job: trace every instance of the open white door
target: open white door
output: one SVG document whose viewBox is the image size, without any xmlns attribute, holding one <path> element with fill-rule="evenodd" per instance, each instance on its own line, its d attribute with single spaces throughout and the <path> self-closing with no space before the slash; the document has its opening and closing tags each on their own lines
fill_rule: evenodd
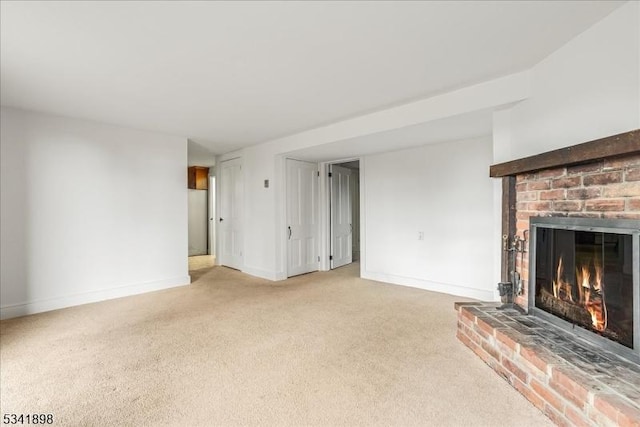
<svg viewBox="0 0 640 427">
<path fill-rule="evenodd" d="M 216 236 L 215 232 L 216 228 L 216 204 L 215 200 L 216 194 L 216 183 L 215 176 L 209 176 L 209 189 L 208 193 L 209 199 L 209 205 L 208 214 L 209 228 L 208 251 L 209 255 L 215 256 L 216 254 L 215 240 Z"/>
<path fill-rule="evenodd" d="M 220 180 L 220 187 L 218 231 L 220 242 L 219 264 L 240 270 L 243 266 L 242 252 L 243 248 L 242 200 L 243 194 L 243 183 L 241 159 L 234 159 L 221 162 L 219 178 Z"/>
<path fill-rule="evenodd" d="M 287 273 L 289 277 L 318 270 L 319 266 L 318 250 L 319 234 L 317 205 L 318 201 L 318 169 L 317 164 L 289 159 L 286 162 L 287 178 L 286 184 L 287 210 L 287 238 L 288 266 Z"/>
<path fill-rule="evenodd" d="M 351 189 L 351 178 L 352 170 L 335 165 L 331 165 L 331 175 L 330 175 L 331 187 L 331 269 L 335 268 L 352 263 L 352 232 L 351 197 L 350 193 Z"/>
</svg>

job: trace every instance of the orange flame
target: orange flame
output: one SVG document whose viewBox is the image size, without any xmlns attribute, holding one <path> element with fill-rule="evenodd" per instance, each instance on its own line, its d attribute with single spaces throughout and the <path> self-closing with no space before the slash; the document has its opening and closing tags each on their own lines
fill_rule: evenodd
<svg viewBox="0 0 640 427">
<path fill-rule="evenodd" d="M 573 296 L 571 291 L 572 287 L 571 283 L 567 282 L 562 278 L 564 269 L 563 264 L 563 259 L 561 256 L 558 263 L 556 280 L 553 281 L 553 289 L 554 297 L 559 298 L 565 301 L 573 302 Z"/>
<path fill-rule="evenodd" d="M 602 268 L 597 257 L 594 261 L 594 274 L 592 275 L 589 263 L 576 267 L 576 280 L 578 304 L 585 308 L 591 316 L 592 322 L 592 326 L 598 331 L 604 331 L 607 327 L 607 312 L 604 295 L 602 276 Z M 563 259 L 561 255 L 558 262 L 557 272 L 556 278 L 553 282 L 553 296 L 567 302 L 575 303 L 572 290 L 573 287 L 571 283 L 563 279 Z"/>
<path fill-rule="evenodd" d="M 607 326 L 607 313 L 602 286 L 602 269 L 597 258 L 594 261 L 595 276 L 593 280 L 590 280 L 590 273 L 588 267 L 583 267 L 583 286 L 586 286 L 589 290 L 588 297 L 584 302 L 585 307 L 591 316 L 592 320 L 592 324 L 595 329 L 599 331 L 604 331 Z"/>
</svg>

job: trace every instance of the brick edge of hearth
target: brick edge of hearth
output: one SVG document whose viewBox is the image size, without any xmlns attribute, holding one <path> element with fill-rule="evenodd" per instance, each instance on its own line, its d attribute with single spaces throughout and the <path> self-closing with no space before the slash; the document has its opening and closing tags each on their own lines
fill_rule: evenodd
<svg viewBox="0 0 640 427">
<path fill-rule="evenodd" d="M 524 334 L 483 313 L 482 308 L 495 308 L 497 304 L 487 303 L 455 303 L 455 308 L 458 313 L 457 338 L 469 348 L 497 373 L 506 380 L 521 394 L 556 424 L 562 426 L 640 426 L 640 404 L 625 398 L 597 379 L 590 377 L 549 350 L 532 341 Z"/>
</svg>

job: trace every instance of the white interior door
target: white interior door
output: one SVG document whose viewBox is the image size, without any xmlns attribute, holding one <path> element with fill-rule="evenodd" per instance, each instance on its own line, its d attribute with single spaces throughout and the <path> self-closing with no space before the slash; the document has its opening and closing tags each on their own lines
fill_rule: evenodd
<svg viewBox="0 0 640 427">
<path fill-rule="evenodd" d="M 318 201 L 318 169 L 317 164 L 289 159 L 286 161 L 287 177 L 287 230 L 288 273 L 289 277 L 318 270 L 319 266 L 318 250 L 319 234 L 317 205 Z"/>
<path fill-rule="evenodd" d="M 209 176 L 209 188 L 208 192 L 209 202 L 208 218 L 209 222 L 209 231 L 208 254 L 215 256 L 216 252 L 215 243 L 216 233 L 215 235 L 216 223 L 217 222 L 215 217 L 216 207 L 215 199 L 216 195 L 216 185 L 215 176 Z"/>
<path fill-rule="evenodd" d="M 243 234 L 242 213 L 243 181 L 241 159 L 233 159 L 221 162 L 220 173 L 220 196 L 219 205 L 218 232 L 220 240 L 219 264 L 238 269 L 243 268 Z"/>
<path fill-rule="evenodd" d="M 351 190 L 351 178 L 352 170 L 335 165 L 331 165 L 331 263 L 331 269 L 335 268 L 352 263 L 352 239 Z"/>
<path fill-rule="evenodd" d="M 359 170 L 353 170 L 351 177 L 351 195 L 352 233 L 352 257 L 354 262 L 360 260 L 360 202 L 359 179 Z"/>
</svg>

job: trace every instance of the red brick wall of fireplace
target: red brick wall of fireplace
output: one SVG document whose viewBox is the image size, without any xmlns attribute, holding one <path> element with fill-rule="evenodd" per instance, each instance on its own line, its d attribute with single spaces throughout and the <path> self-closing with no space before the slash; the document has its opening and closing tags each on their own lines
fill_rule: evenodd
<svg viewBox="0 0 640 427">
<path fill-rule="evenodd" d="M 591 218 L 640 219 L 640 154 L 603 160 L 581 165 L 556 168 L 518 175 L 516 179 L 516 221 L 517 234 L 523 238 L 525 230 L 529 230 L 529 218 L 535 216 L 557 216 Z M 527 310 L 528 266 L 528 248 L 526 254 L 517 257 L 516 266 L 522 277 L 524 293 L 516 298 L 516 303 Z"/>
</svg>

